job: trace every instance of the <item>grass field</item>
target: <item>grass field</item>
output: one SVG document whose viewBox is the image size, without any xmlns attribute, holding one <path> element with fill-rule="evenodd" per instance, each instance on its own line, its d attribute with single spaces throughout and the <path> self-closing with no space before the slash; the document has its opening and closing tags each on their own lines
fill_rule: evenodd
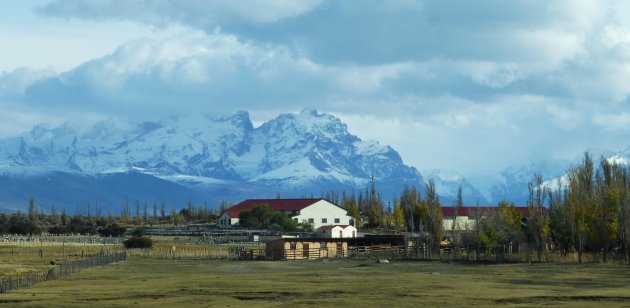
<svg viewBox="0 0 630 308">
<path fill-rule="evenodd" d="M 80 244 L 76 243 L 20 243 L 11 242 L 7 243 L 0 243 L 0 278 L 7 276 L 34 271 L 44 271 L 51 267 L 51 261 L 57 264 L 81 259 L 99 254 L 101 250 L 112 251 L 123 249 L 121 245 Z"/>
<path fill-rule="evenodd" d="M 388 264 L 378 264 L 372 261 L 343 260 L 292 262 L 256 262 L 219 260 L 171 261 L 154 258 L 133 257 L 124 262 L 85 270 L 69 278 L 41 283 L 31 288 L 0 295 L 0 303 L 12 306 L 31 306 L 54 307 L 87 306 L 218 307 L 334 306 L 365 307 L 468 306 L 489 306 L 500 305 L 521 306 L 556 305 L 576 307 L 611 306 L 630 306 L 630 266 L 603 264 L 576 265 L 538 264 L 477 265 L 434 262 L 396 262 Z"/>
</svg>

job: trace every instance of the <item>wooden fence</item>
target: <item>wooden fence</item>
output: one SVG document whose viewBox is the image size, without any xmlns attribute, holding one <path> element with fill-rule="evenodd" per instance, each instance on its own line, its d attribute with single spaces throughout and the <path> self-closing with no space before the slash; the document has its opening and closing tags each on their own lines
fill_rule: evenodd
<svg viewBox="0 0 630 308">
<path fill-rule="evenodd" d="M 62 264 L 60 264 L 45 271 L 35 271 L 12 275 L 8 277 L 0 278 L 0 293 L 5 293 L 8 291 L 31 287 L 36 284 L 43 281 L 54 280 L 69 276 L 72 274 L 88 268 L 105 265 L 116 262 L 123 261 L 126 259 L 126 252 L 119 252 L 104 254 L 96 257 L 84 259 Z"/>
<path fill-rule="evenodd" d="M 179 247 L 174 250 L 170 248 L 134 249 L 127 249 L 128 256 L 132 257 L 145 257 L 165 259 L 180 260 L 210 259 L 228 259 L 230 246 L 222 246 L 220 247 L 191 247 L 185 248 Z"/>
</svg>

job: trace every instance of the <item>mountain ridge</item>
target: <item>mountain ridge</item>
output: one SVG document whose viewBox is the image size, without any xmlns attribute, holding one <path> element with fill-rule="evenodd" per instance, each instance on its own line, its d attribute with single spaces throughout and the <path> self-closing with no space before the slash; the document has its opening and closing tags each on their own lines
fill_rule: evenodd
<svg viewBox="0 0 630 308">
<path fill-rule="evenodd" d="M 95 177 L 105 174 L 121 174 L 136 172 L 162 179 L 205 195 L 210 199 L 224 198 L 236 201 L 240 198 L 271 197 L 278 193 L 295 196 L 324 193 L 331 190 L 362 190 L 373 175 L 383 196 L 392 196 L 400 191 L 404 185 L 422 186 L 424 180 L 418 170 L 404 164 L 399 154 L 389 146 L 384 146 L 375 141 L 364 141 L 348 132 L 346 124 L 334 116 L 308 109 L 296 114 L 282 114 L 254 128 L 246 110 L 230 115 L 213 115 L 197 114 L 175 115 L 155 121 L 126 121 L 108 119 L 85 128 L 66 123 L 56 127 L 34 126 L 32 130 L 17 137 L 0 139 L 0 174 L 7 178 L 25 176 L 44 176 L 49 172 L 61 172 L 69 175 Z"/>
</svg>

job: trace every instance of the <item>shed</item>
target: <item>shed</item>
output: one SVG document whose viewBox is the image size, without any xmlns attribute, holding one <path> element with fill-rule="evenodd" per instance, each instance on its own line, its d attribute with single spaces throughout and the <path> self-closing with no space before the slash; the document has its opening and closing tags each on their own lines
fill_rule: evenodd
<svg viewBox="0 0 630 308">
<path fill-rule="evenodd" d="M 276 260 L 304 260 L 335 257 L 348 257 L 348 239 L 340 238 L 282 238 L 266 242 L 266 255 L 267 259 Z"/>
<path fill-rule="evenodd" d="M 327 226 L 322 226 L 317 229 L 317 236 L 323 238 L 355 238 L 357 235 L 357 230 L 354 226 L 348 225 L 325 225 Z"/>
</svg>

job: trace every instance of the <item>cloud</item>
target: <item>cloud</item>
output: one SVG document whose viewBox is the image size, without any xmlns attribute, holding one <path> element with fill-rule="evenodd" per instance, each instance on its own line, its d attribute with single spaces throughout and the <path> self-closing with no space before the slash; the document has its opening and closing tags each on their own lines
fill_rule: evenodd
<svg viewBox="0 0 630 308">
<path fill-rule="evenodd" d="M 592 119 L 594 124 L 608 131 L 626 131 L 630 130 L 630 113 L 625 112 L 618 114 L 595 114 Z"/>
<path fill-rule="evenodd" d="M 30 86 L 37 81 L 56 75 L 56 74 L 52 68 L 46 69 L 34 69 L 23 67 L 14 70 L 10 72 L 0 72 L 0 97 L 7 99 L 17 99 L 24 95 L 24 91 Z"/>
<path fill-rule="evenodd" d="M 477 1 L 462 3 L 458 1 L 375 1 L 371 0 L 325 1 L 211 1 L 161 1 L 121 0 L 99 1 L 56 0 L 38 9 L 45 15 L 71 18 L 133 21 L 154 26 L 183 25 L 212 34 L 218 30 L 259 48 L 280 47 L 313 64 L 314 69 L 324 68 L 349 69 L 346 80 L 338 79 L 340 87 L 354 88 L 365 95 L 379 90 L 398 87 L 397 92 L 408 92 L 411 87 L 441 96 L 447 92 L 453 95 L 476 99 L 501 91 L 598 100 L 624 101 L 630 93 L 628 86 L 618 80 L 626 80 L 628 68 L 618 65 L 628 62 L 628 53 L 619 51 L 626 41 L 628 21 L 619 10 L 620 3 L 593 1 L 513 1 L 509 3 L 498 1 Z M 191 74 L 196 68 L 198 77 L 203 77 L 200 63 L 189 62 L 187 71 Z M 602 82 L 591 83 L 592 76 L 598 76 Z M 410 80 L 392 85 L 388 80 Z M 279 70 L 272 68 L 267 72 L 272 75 Z"/>
<path fill-rule="evenodd" d="M 255 24 L 276 22 L 276 21 L 301 15 L 317 7 L 323 1 L 319 0 L 304 0 L 300 1 L 282 0 L 258 0 L 240 1 L 218 0 L 211 1 L 177 0 L 117 0 L 95 1 L 73 0 L 57 0 L 45 5 L 37 10 L 42 14 L 70 18 L 108 19 L 133 20 L 148 24 L 159 26 L 164 26 L 170 23 L 177 23 L 200 29 L 211 29 L 220 24 L 227 23 L 234 19 Z"/>
<path fill-rule="evenodd" d="M 630 64 L 630 10 L 624 2 L 590 1 L 382 1 L 378 0 L 316 1 L 167 1 L 116 0 L 100 1 L 54 0 L 37 11 L 44 15 L 108 24 L 133 23 L 152 26 L 159 35 L 134 39 L 74 68 L 61 73 L 18 70 L 0 75 L 0 100 L 9 100 L 25 110 L 62 116 L 70 111 L 127 117 L 155 117 L 176 112 L 232 112 L 238 109 L 248 109 L 258 123 L 282 112 L 298 111 L 307 106 L 338 115 L 361 137 L 379 140 L 401 151 L 405 159 L 426 170 L 446 165 L 463 172 L 495 169 L 534 157 L 555 156 L 571 159 L 588 148 L 626 148 L 617 141 L 627 133 Z"/>
<path fill-rule="evenodd" d="M 418 89 L 436 86 L 444 81 L 444 77 L 436 74 L 442 67 L 433 63 L 400 63 L 381 65 L 356 65 L 336 66 L 319 64 L 284 46 L 260 45 L 242 40 L 233 35 L 216 32 L 209 34 L 197 31 L 188 30 L 164 39 L 137 39 L 121 46 L 111 54 L 89 61 L 70 71 L 29 80 L 31 84 L 21 84 L 19 93 L 23 93 L 22 101 L 31 106 L 90 110 L 131 115 L 145 113 L 149 110 L 158 113 L 171 112 L 178 109 L 232 110 L 236 108 L 252 110 L 269 108 L 280 110 L 288 108 L 300 109 L 305 106 L 313 106 L 326 110 L 347 110 L 360 108 L 363 98 L 378 98 L 386 105 L 385 98 L 416 93 Z M 399 82 L 409 80 L 408 84 Z"/>
</svg>

